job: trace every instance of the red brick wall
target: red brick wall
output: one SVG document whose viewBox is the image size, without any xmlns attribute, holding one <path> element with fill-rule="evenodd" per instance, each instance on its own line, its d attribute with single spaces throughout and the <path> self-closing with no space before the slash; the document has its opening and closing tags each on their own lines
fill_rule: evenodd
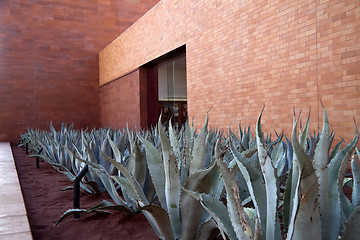
<svg viewBox="0 0 360 240">
<path fill-rule="evenodd" d="M 139 77 L 139 69 L 122 77 L 99 88 L 100 114 L 100 121 L 102 127 L 111 127 L 121 129 L 126 127 L 126 123 L 129 123 L 129 128 L 138 128 L 141 126 L 140 103 L 140 95 L 139 88 L 140 90 Z"/>
<path fill-rule="evenodd" d="M 224 128 L 231 126 L 235 129 L 239 122 L 254 125 L 258 115 L 265 103 L 263 122 L 265 130 L 282 129 L 289 134 L 292 126 L 292 108 L 298 112 L 303 109 L 303 119 L 311 106 L 311 129 L 321 128 L 322 114 L 320 99 L 325 106 L 331 123 L 338 137 L 343 135 L 347 142 L 354 136 L 353 116 L 359 122 L 360 100 L 360 37 L 360 2 L 355 0 L 342 0 L 262 1 L 240 1 L 236 0 L 222 1 L 163 0 L 152 9 L 100 53 L 100 85 L 105 83 L 154 59 L 186 43 L 188 102 L 189 116 L 194 119 L 197 126 L 201 125 L 209 108 L 214 107 L 210 112 L 210 122 L 213 127 Z"/>
<path fill-rule="evenodd" d="M 360 1 L 321 1 L 318 7 L 319 14 L 318 17 L 318 60 L 319 64 L 318 81 L 318 91 L 319 97 L 326 107 L 330 120 L 338 134 L 345 136 L 348 143 L 355 132 L 353 117 L 357 121 L 358 127 L 360 123 Z"/>
<path fill-rule="evenodd" d="M 51 120 L 58 126 L 62 121 L 69 122 L 74 121 L 76 127 L 83 128 L 99 125 L 99 109 L 98 86 L 99 77 L 98 66 L 98 52 L 107 45 L 160 0 L 109 0 L 105 1 L 57 0 L 39 0 L 35 1 L 19 0 L 0 0 L 0 141 L 8 141 L 17 142 L 20 133 L 25 131 L 27 127 L 38 128 L 47 128 Z"/>
<path fill-rule="evenodd" d="M 186 1 L 162 0 L 136 22 L 120 36 L 105 48 L 99 55 L 99 60 L 100 67 L 99 71 L 100 77 L 100 85 L 117 78 L 122 75 L 133 70 L 146 63 L 180 46 L 184 45 L 185 41 L 186 20 L 185 5 L 195 1 Z"/>
<path fill-rule="evenodd" d="M 115 80 L 103 85 L 99 89 L 100 113 L 100 123 L 102 127 L 114 127 L 120 129 L 124 128 L 128 122 L 130 128 L 138 129 L 156 125 L 158 118 L 158 103 L 154 100 L 158 100 L 158 96 L 150 93 L 157 90 L 157 77 L 157 71 L 150 67 L 143 67 L 126 74 Z"/>
</svg>

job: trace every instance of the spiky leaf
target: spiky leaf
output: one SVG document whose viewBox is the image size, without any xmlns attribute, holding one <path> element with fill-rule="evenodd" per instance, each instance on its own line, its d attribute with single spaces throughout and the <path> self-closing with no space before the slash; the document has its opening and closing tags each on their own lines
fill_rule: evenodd
<svg viewBox="0 0 360 240">
<path fill-rule="evenodd" d="M 197 232 L 203 215 L 204 211 L 199 201 L 198 201 L 185 191 L 183 191 L 181 195 L 180 203 L 182 222 L 182 239 L 193 239 L 197 236 Z M 210 186 L 212 181 L 211 177 L 212 177 L 211 173 L 215 166 L 215 162 L 210 168 L 204 170 L 200 170 L 190 175 L 185 184 L 184 188 L 188 190 L 197 192 L 202 193 L 209 193 Z"/>
<path fill-rule="evenodd" d="M 149 172 L 157 194 L 160 204 L 163 209 L 167 210 L 167 207 L 165 195 L 165 175 L 163 162 L 161 152 L 152 144 L 150 142 L 139 135 L 138 136 L 138 137 L 143 144 L 147 153 L 147 157 L 146 159 L 148 164 Z"/>
<path fill-rule="evenodd" d="M 314 161 L 313 163 L 316 175 L 318 179 L 319 189 L 319 205 L 321 222 L 322 234 L 322 239 L 333 239 L 335 240 L 337 236 L 330 236 L 329 213 L 329 207 L 328 184 L 328 176 L 327 165 L 329 161 L 330 138 L 329 127 L 329 123 L 328 119 L 327 114 L 323 107 L 323 113 L 324 117 L 323 126 L 319 141 L 316 148 L 315 152 Z"/>
<path fill-rule="evenodd" d="M 227 210 L 229 214 L 233 228 L 238 239 L 253 239 L 253 231 L 250 226 L 246 217 L 246 214 L 243 207 L 242 208 L 241 201 L 239 195 L 239 188 L 234 177 L 230 172 L 226 164 L 222 161 L 221 156 L 216 157 L 216 162 L 218 166 L 225 183 L 225 187 L 227 194 Z"/>
<path fill-rule="evenodd" d="M 360 167 L 359 163 L 360 159 L 360 153 L 357 147 L 356 149 L 357 157 L 353 156 L 352 160 L 351 161 L 351 165 L 353 177 L 353 183 L 352 202 L 353 206 L 359 206 L 360 204 Z"/>
<path fill-rule="evenodd" d="M 261 121 L 262 111 L 257 121 L 256 130 L 256 140 L 257 144 L 259 161 L 265 182 L 266 190 L 267 207 L 266 208 L 267 213 L 266 222 L 266 239 L 274 239 L 277 228 L 281 227 L 277 224 L 276 216 L 277 206 L 277 179 L 275 174 L 275 170 L 270 157 L 269 157 L 265 148 L 264 143 L 263 134 L 261 128 Z"/>
<path fill-rule="evenodd" d="M 170 141 L 165 132 L 161 123 L 161 118 L 159 118 L 158 127 L 161 142 L 163 157 L 163 161 L 165 176 L 165 195 L 167 206 L 167 210 L 175 238 L 179 238 L 181 235 L 181 226 L 180 211 L 179 207 L 180 203 L 179 204 L 181 186 L 180 181 L 180 174 L 178 169 L 175 155 L 170 144 Z"/>
<path fill-rule="evenodd" d="M 340 195 L 338 187 L 338 180 L 340 168 L 348 153 L 354 149 L 358 141 L 359 136 L 358 135 L 358 130 L 356 126 L 356 134 L 352 142 L 348 145 L 335 156 L 328 165 L 328 174 L 329 184 L 328 182 L 329 190 L 328 188 L 329 194 L 329 206 L 330 224 L 331 228 L 330 229 L 331 235 L 338 235 L 340 230 L 341 222 L 341 214 Z M 342 185 L 341 190 L 342 192 Z"/>
<path fill-rule="evenodd" d="M 297 120 L 294 125 L 292 139 L 294 152 L 298 161 L 300 167 L 301 177 L 300 185 L 299 189 L 300 195 L 300 199 L 298 212 L 296 214 L 294 226 L 294 231 L 291 239 L 295 240 L 306 239 L 321 239 L 321 231 L 319 207 L 317 202 L 318 200 L 318 191 L 319 187 L 316 175 L 315 170 L 312 165 L 312 161 L 298 141 L 296 129 L 297 125 Z"/>
<path fill-rule="evenodd" d="M 144 206 L 138 206 L 139 209 L 147 213 L 145 215 L 147 218 L 149 222 L 153 227 L 156 232 L 157 232 L 159 237 L 163 239 L 170 240 L 175 240 L 174 234 L 173 234 L 172 230 L 172 226 L 170 222 L 168 213 L 165 210 L 158 206 L 154 205 L 146 205 Z"/>
<path fill-rule="evenodd" d="M 345 240 L 351 240 L 358 239 L 360 235 L 360 206 L 357 206 L 351 214 L 348 220 L 345 224 L 345 228 L 342 239 Z"/>
<path fill-rule="evenodd" d="M 205 142 L 208 131 L 207 130 L 208 120 L 208 116 L 207 114 L 205 123 L 198 136 L 195 140 L 194 143 L 194 147 L 192 152 L 192 156 L 190 166 L 189 173 L 191 174 L 195 172 L 200 169 L 204 169 L 205 149 Z"/>
</svg>

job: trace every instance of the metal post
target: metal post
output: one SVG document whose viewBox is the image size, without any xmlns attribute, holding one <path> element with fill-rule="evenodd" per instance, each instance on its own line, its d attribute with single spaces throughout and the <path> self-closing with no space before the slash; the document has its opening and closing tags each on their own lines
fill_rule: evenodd
<svg viewBox="0 0 360 240">
<path fill-rule="evenodd" d="M 28 143 L 26 143 L 26 154 L 28 154 Z"/>
<path fill-rule="evenodd" d="M 36 168 L 39 168 L 39 157 L 36 157 Z M 43 150 L 42 146 L 38 151 L 37 154 L 40 155 Z"/>
<path fill-rule="evenodd" d="M 88 165 L 84 165 L 86 166 L 79 172 L 74 180 L 73 191 L 73 208 L 75 209 L 79 209 L 80 207 L 80 182 L 81 180 L 85 175 L 88 171 Z M 79 218 L 80 216 L 80 214 L 78 212 L 74 214 L 74 218 Z"/>
</svg>

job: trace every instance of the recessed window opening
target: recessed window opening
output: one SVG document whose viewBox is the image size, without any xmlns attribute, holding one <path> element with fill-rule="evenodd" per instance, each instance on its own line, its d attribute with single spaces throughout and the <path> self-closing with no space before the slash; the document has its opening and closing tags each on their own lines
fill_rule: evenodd
<svg viewBox="0 0 360 240">
<path fill-rule="evenodd" d="M 158 65 L 158 89 L 159 111 L 162 115 L 162 123 L 166 125 L 171 120 L 174 125 L 179 127 L 186 122 L 187 116 L 187 105 L 186 62 L 186 54 L 181 55 L 176 57 L 168 60 Z"/>
</svg>

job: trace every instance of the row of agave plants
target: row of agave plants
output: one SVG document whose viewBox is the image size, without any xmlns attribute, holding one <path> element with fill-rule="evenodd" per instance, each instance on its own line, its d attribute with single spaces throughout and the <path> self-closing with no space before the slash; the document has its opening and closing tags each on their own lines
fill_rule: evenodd
<svg viewBox="0 0 360 240">
<path fill-rule="evenodd" d="M 57 132 L 50 123 L 50 131 L 29 130 L 21 136 L 20 145 L 29 145 L 33 157 L 39 157 L 73 180 L 78 172 L 88 163 L 89 171 L 81 183 L 81 188 L 90 193 L 107 191 L 114 202 L 104 201 L 89 209 L 70 209 L 61 216 L 58 223 L 66 217 L 77 212 L 103 211 L 107 209 L 117 209 L 128 214 L 143 213 L 160 239 L 212 239 L 220 235 L 225 239 L 336 239 L 357 239 L 360 235 L 360 180 L 359 151 L 356 147 L 359 136 L 357 126 L 354 139 L 342 149 L 343 140 L 332 146 L 335 133 L 330 131 L 328 119 L 324 109 L 324 119 L 322 131 L 312 136 L 309 131 L 309 116 L 304 127 L 298 127 L 298 118 L 294 117 L 292 134 L 290 139 L 283 134 L 277 135 L 273 142 L 270 135 L 265 136 L 261 129 L 261 113 L 258 119 L 254 137 L 250 128 L 239 128 L 239 133 L 235 134 L 230 128 L 226 134 L 208 128 L 208 117 L 199 134 L 187 123 L 182 129 L 176 129 L 170 124 L 166 131 L 159 120 L 158 127 L 144 131 L 101 129 L 89 131 L 74 130 L 72 125 L 68 127 L 64 125 Z M 351 200 L 344 193 L 344 185 L 352 188 Z M 352 174 L 346 175 L 350 161 Z"/>
</svg>

